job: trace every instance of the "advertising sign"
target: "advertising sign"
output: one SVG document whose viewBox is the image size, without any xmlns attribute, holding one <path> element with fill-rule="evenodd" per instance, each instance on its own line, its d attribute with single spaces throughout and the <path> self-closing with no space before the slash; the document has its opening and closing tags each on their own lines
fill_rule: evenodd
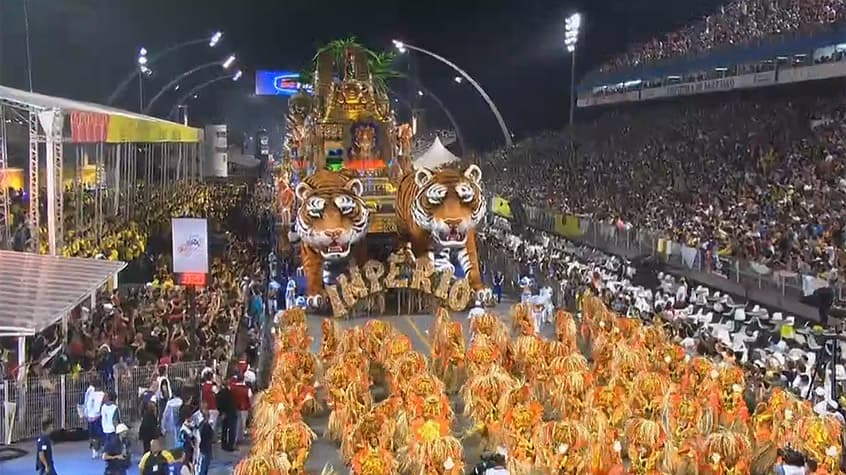
<svg viewBox="0 0 846 475">
<path fill-rule="evenodd" d="M 742 75 L 736 77 L 734 87 L 739 89 L 742 88 L 750 88 L 767 86 L 775 83 L 776 77 L 776 71 L 771 71 L 761 72 Z"/>
<path fill-rule="evenodd" d="M 732 90 L 735 86 L 735 77 L 724 78 L 685 84 L 680 84 L 667 86 L 667 95 L 671 97 L 704 93 L 718 91 L 725 91 Z"/>
<path fill-rule="evenodd" d="M 778 77 L 778 83 L 788 83 L 827 79 L 846 76 L 846 63 L 842 62 L 827 63 L 811 66 L 790 68 L 780 69 Z"/>
<path fill-rule="evenodd" d="M 274 70 L 256 70 L 255 95 L 266 96 L 270 95 L 293 96 L 302 89 L 311 92 L 313 87 L 309 84 L 303 84 L 299 82 L 299 74 L 291 72 Z"/>
<path fill-rule="evenodd" d="M 187 273 L 185 274 L 208 273 L 208 241 L 207 220 L 196 218 L 173 218 L 172 223 L 172 242 L 173 272 L 178 274 Z"/>
<path fill-rule="evenodd" d="M 106 141 L 108 134 L 109 116 L 105 114 L 73 111 L 70 116 L 71 132 L 71 140 L 75 143 L 98 143 Z"/>
</svg>

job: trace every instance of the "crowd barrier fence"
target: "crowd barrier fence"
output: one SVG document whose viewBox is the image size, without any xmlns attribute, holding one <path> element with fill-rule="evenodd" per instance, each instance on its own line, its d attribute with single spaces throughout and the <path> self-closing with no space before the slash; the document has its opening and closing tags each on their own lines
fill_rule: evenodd
<svg viewBox="0 0 846 475">
<path fill-rule="evenodd" d="M 698 245 L 689 246 L 666 238 L 662 233 L 637 229 L 608 222 L 600 222 L 589 217 L 563 214 L 531 206 L 523 206 L 528 226 L 612 253 L 625 255 L 630 258 L 640 256 L 657 256 L 667 264 L 686 268 L 693 272 L 712 274 L 730 280 L 747 289 L 768 290 L 797 301 L 803 296 L 811 294 L 817 288 L 828 285 L 833 289 L 838 300 L 844 300 L 844 285 L 838 282 L 829 282 L 821 275 L 774 269 L 760 262 L 719 255 Z M 490 203 L 493 214 L 512 220 L 513 216 L 509 201 L 501 196 L 493 196 Z"/>
<path fill-rule="evenodd" d="M 93 378 L 101 379 L 101 372 L 87 372 L 78 374 L 48 375 L 27 378 L 23 380 L 11 379 L 0 381 L 0 423 L 0 445 L 6 445 L 37 437 L 41 431 L 41 423 L 47 417 L 52 419 L 55 430 L 87 430 L 87 421 L 82 418 L 80 410 L 86 389 Z M 117 404 L 123 421 L 131 424 L 139 421 L 141 416 L 141 392 L 150 388 L 157 375 L 157 366 L 152 365 L 116 370 L 113 381 L 105 387 L 115 391 Z M 193 384 L 204 366 L 205 362 L 183 362 L 170 365 L 167 371 L 168 378 L 175 387 Z"/>
</svg>

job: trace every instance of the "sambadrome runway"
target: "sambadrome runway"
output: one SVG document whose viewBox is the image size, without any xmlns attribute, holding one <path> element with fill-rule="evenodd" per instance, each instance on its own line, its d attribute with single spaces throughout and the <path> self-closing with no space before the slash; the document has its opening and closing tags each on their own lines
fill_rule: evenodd
<svg viewBox="0 0 846 475">
<path fill-rule="evenodd" d="M 327 411 L 319 417 L 305 419 L 319 438 L 313 443 L 306 467 L 309 474 L 319 474 L 326 463 L 333 466 L 337 472 L 344 474 L 348 473 L 348 469 L 342 462 L 337 444 L 323 437 L 329 415 Z M 428 333 L 434 322 L 434 314 L 419 314 L 417 315 L 376 317 L 373 319 L 388 322 L 411 339 L 415 350 L 429 357 L 431 353 L 430 339 Z M 320 349 L 322 317 L 309 316 L 308 323 L 310 336 L 313 338 L 311 351 L 316 354 Z M 454 429 L 460 439 L 460 433 L 471 426 L 461 414 L 463 406 L 458 395 L 451 398 L 458 424 Z M 472 440 L 464 445 L 466 469 L 474 466 L 479 460 L 479 445 Z M 510 314 L 513 303 L 504 301 L 494 309 L 488 309 L 489 313 L 494 313 L 500 316 L 510 328 L 511 324 Z M 450 313 L 456 321 L 460 321 L 466 338 L 470 335 L 467 312 Z M 369 320 L 363 317 L 347 320 L 339 320 L 341 327 L 346 328 L 364 324 Z M 554 329 L 552 325 L 546 325 L 541 333 L 544 338 L 554 338 Z"/>
</svg>

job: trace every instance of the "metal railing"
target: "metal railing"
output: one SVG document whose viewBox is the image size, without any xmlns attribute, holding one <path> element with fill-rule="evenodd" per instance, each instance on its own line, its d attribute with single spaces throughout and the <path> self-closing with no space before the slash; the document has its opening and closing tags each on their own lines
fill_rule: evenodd
<svg viewBox="0 0 846 475">
<path fill-rule="evenodd" d="M 0 445 L 34 438 L 40 433 L 42 420 L 47 417 L 51 418 L 56 429 L 71 430 L 80 429 L 87 430 L 87 421 L 82 418 L 79 409 L 83 403 L 83 398 L 90 381 L 101 376 L 98 371 L 77 374 L 49 375 L 28 378 L 21 381 L 13 379 L 0 381 Z M 116 401 L 123 421 L 130 423 L 140 420 L 142 406 L 139 390 L 149 389 L 157 376 L 157 366 L 142 366 L 115 371 L 113 383 L 106 387 L 116 392 Z M 168 378 L 174 386 L 182 386 L 197 379 L 205 364 L 201 362 L 186 362 L 171 364 L 167 369 Z M 6 419 L 12 410 L 13 414 L 10 425 Z"/>
<path fill-rule="evenodd" d="M 596 248 L 609 253 L 633 257 L 645 255 L 660 256 L 667 264 L 686 268 L 693 272 L 715 274 L 734 282 L 747 289 L 756 289 L 774 292 L 791 299 L 796 300 L 813 290 L 815 285 L 830 285 L 841 302 L 844 296 L 843 284 L 838 282 L 827 283 L 819 275 L 772 269 L 756 261 L 738 259 L 730 256 L 716 256 L 699 246 L 690 247 L 663 237 L 662 233 L 644 230 L 619 227 L 611 223 L 595 221 L 589 217 L 578 217 L 579 230 L 573 234 L 564 237 Z M 558 235 L 556 223 L 561 222 L 563 216 L 547 210 L 531 206 L 524 206 L 526 216 L 529 226 Z"/>
<path fill-rule="evenodd" d="M 752 261 L 738 259 L 728 256 L 716 256 L 700 247 L 689 247 L 677 242 L 662 238 L 658 233 L 632 229 L 622 229 L 610 223 L 600 223 L 581 218 L 580 223 L 583 234 L 577 240 L 605 251 L 622 251 L 629 256 L 644 255 L 658 255 L 667 263 L 674 266 L 683 267 L 695 272 L 717 274 L 746 288 L 771 291 L 786 297 L 797 300 L 805 294 L 804 286 L 814 282 L 822 283 L 822 279 L 816 275 L 772 269 L 762 264 Z M 842 299 L 843 293 L 843 284 L 836 283 L 830 286 L 835 290 L 835 295 Z"/>
</svg>

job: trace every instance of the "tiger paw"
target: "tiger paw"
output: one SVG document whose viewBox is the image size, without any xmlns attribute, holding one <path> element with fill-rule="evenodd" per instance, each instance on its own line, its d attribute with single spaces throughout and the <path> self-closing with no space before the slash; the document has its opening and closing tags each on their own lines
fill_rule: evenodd
<svg viewBox="0 0 846 475">
<path fill-rule="evenodd" d="M 319 294 L 309 295 L 307 298 L 307 306 L 311 308 L 315 308 L 316 309 L 321 307 L 324 301 L 323 295 Z"/>
<path fill-rule="evenodd" d="M 445 259 L 435 259 L 434 263 L 434 267 L 436 272 L 444 272 L 449 271 L 455 273 L 455 267 L 449 260 Z"/>
<path fill-rule="evenodd" d="M 487 288 L 483 288 L 475 291 L 475 296 L 478 301 L 485 304 L 493 299 L 493 294 L 491 289 Z"/>
</svg>

